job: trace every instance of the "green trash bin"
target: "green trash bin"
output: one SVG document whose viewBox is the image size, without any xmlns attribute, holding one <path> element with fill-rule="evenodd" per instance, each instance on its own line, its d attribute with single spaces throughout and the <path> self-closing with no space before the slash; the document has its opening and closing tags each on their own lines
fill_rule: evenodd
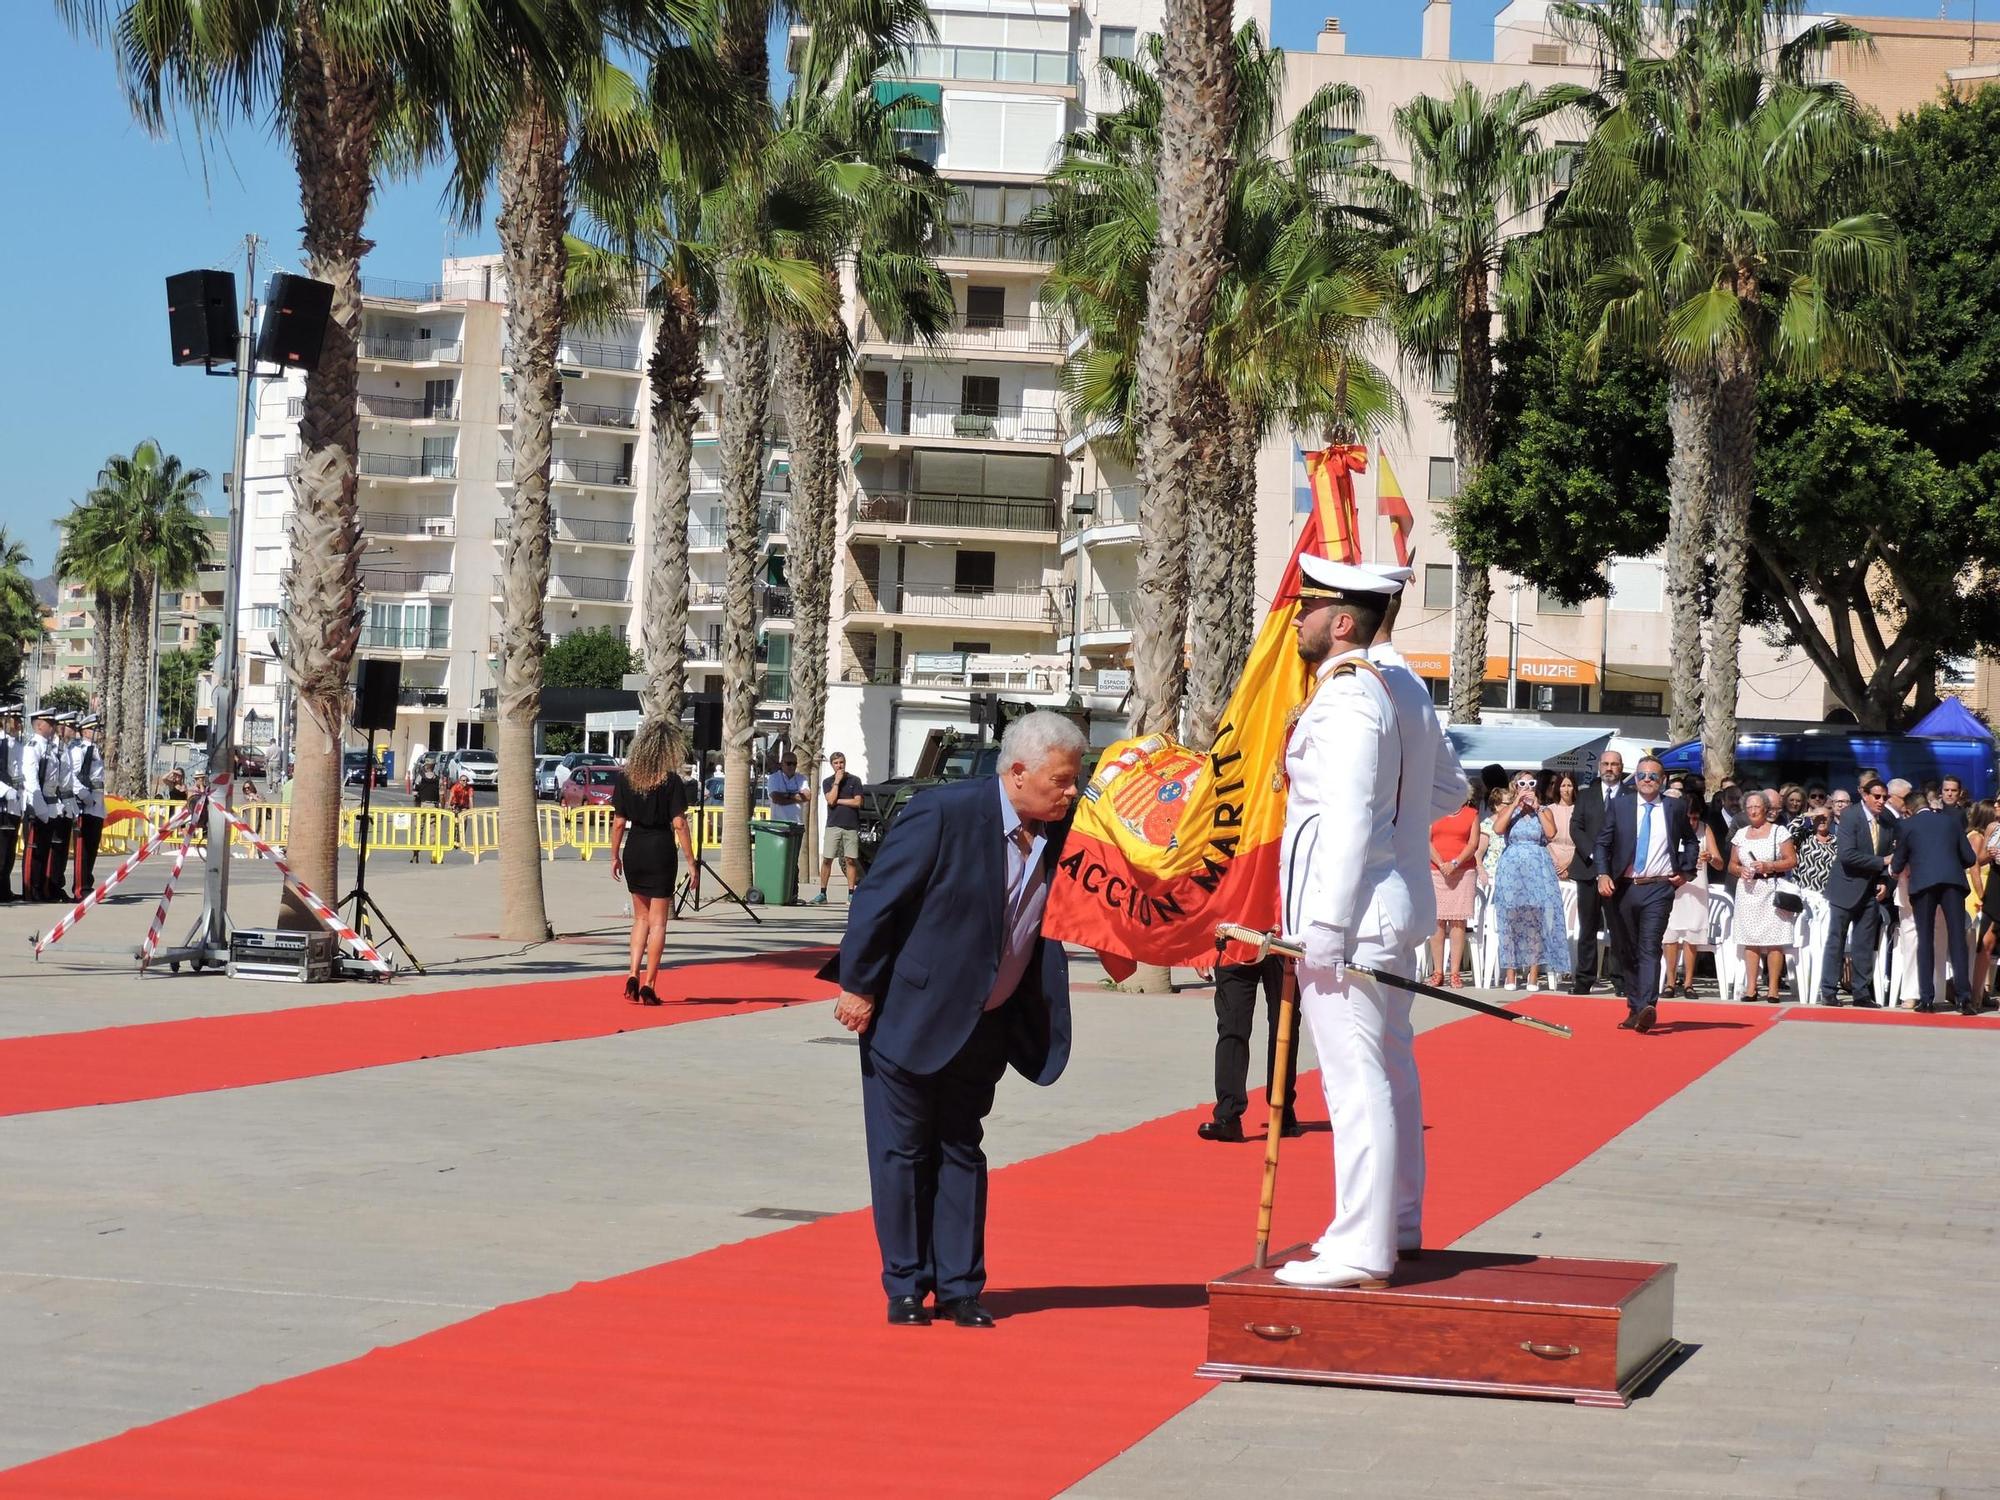
<svg viewBox="0 0 2000 1500">
<path fill-rule="evenodd" d="M 767 905 L 796 905 L 798 863 L 804 832 L 803 824 L 756 818 L 751 824 L 753 839 L 753 879 L 755 891 Z"/>
</svg>

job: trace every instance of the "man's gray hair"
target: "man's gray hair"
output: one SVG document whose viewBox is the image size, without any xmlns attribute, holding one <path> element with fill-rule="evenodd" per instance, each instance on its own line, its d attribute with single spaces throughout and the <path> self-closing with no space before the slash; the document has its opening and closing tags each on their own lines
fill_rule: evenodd
<svg viewBox="0 0 2000 1500">
<path fill-rule="evenodd" d="M 1035 710 L 1011 722 L 1003 734 L 1000 745 L 999 768 L 1004 771 L 1018 762 L 1032 769 L 1038 767 L 1053 754 L 1064 753 L 1082 754 L 1088 746 L 1082 731 L 1067 717 L 1049 710 Z"/>
<path fill-rule="evenodd" d="M 1906 779 L 1898 777 L 1889 781 L 1887 785 L 1887 791 L 1892 797 L 1907 798 L 1913 788 L 1913 784 Z"/>
</svg>

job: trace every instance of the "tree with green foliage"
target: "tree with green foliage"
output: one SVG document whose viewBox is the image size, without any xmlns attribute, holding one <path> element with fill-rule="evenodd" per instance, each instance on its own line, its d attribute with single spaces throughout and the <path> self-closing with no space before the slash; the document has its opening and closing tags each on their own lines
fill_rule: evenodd
<svg viewBox="0 0 2000 1500">
<path fill-rule="evenodd" d="M 192 647 L 161 652 L 157 666 L 157 710 L 162 739 L 191 738 L 194 733 L 201 675 L 213 666 L 220 630 L 212 623 L 200 627 L 197 644 Z"/>
<path fill-rule="evenodd" d="M 548 647 L 542 661 L 542 677 L 547 686 L 576 689 L 621 689 L 624 677 L 642 671 L 642 663 L 622 633 L 608 626 L 572 632 Z"/>
<path fill-rule="evenodd" d="M 85 712 L 90 709 L 91 701 L 89 691 L 80 684 L 60 683 L 40 694 L 38 706 L 50 712 Z"/>
<path fill-rule="evenodd" d="M 28 574 L 29 553 L 25 545 L 0 528 L 0 697 L 14 697 L 22 690 L 26 655 L 43 637 L 43 613 L 35 596 L 33 579 Z"/>
</svg>

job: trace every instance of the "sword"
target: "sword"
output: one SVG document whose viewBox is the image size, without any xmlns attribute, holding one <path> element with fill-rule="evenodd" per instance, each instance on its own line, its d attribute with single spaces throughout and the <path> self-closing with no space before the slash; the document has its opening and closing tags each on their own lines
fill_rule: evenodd
<svg viewBox="0 0 2000 1500">
<path fill-rule="evenodd" d="M 1426 996 L 1503 1020 L 1523 1025 L 1566 1040 L 1573 1035 L 1570 1028 L 1436 986 L 1405 977 L 1386 970 L 1349 961 L 1343 967 L 1410 993 Z M 1218 951 L 1231 941 L 1255 947 L 1258 962 L 1270 953 L 1296 960 L 1305 956 L 1300 948 L 1280 941 L 1270 934 L 1237 924 L 1220 924 L 1215 932 Z"/>
</svg>

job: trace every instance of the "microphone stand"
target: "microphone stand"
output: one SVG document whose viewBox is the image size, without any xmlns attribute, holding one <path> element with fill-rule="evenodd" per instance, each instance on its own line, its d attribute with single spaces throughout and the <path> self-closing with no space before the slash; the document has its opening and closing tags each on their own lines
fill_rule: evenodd
<svg viewBox="0 0 2000 1500">
<path fill-rule="evenodd" d="M 703 835 L 707 802 L 706 777 L 697 777 L 697 816 L 693 825 L 691 842 L 695 868 L 683 876 L 674 907 L 674 915 L 690 910 L 698 914 L 704 905 L 713 905 L 724 899 L 732 902 L 754 921 L 761 925 L 762 918 L 725 879 L 708 871 L 703 861 L 704 849 Z M 724 896 L 704 898 L 701 891 L 702 879 L 712 879 L 722 890 Z"/>
</svg>

